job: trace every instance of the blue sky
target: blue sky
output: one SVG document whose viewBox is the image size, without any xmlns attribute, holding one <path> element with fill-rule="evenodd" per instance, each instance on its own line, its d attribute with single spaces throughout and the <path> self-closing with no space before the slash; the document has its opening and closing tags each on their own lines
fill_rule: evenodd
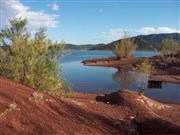
<svg viewBox="0 0 180 135">
<path fill-rule="evenodd" d="M 67 43 L 81 44 L 98 43 L 108 43 L 121 38 L 125 30 L 131 36 L 135 36 L 141 34 L 163 33 L 167 33 L 180 32 L 180 18 L 179 11 L 180 6 L 179 0 L 117 0 L 113 1 L 107 0 L 1 0 L 1 28 L 8 24 L 8 19 L 14 17 L 20 17 L 20 16 L 28 18 L 29 22 L 28 28 L 33 31 L 41 26 L 45 26 L 47 29 L 47 34 L 49 38 L 60 41 L 63 40 Z"/>
</svg>

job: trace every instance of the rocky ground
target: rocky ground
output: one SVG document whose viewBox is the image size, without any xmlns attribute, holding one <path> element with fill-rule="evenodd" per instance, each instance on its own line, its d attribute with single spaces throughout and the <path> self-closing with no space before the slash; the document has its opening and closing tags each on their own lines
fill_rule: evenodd
<svg viewBox="0 0 180 135">
<path fill-rule="evenodd" d="M 4 77 L 0 76 L 0 133 L 3 135 L 17 134 L 18 135 L 22 134 L 43 135 L 106 135 L 180 135 L 180 105 L 159 103 L 144 96 L 139 96 L 138 93 L 124 89 L 107 95 L 101 94 L 86 94 L 73 92 L 71 98 L 58 98 L 44 93 L 36 94 L 37 91 L 29 87 L 10 80 Z"/>
</svg>

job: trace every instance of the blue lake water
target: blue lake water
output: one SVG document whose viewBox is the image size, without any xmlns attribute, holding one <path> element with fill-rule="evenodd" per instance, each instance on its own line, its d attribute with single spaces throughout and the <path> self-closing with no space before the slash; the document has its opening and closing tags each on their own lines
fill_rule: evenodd
<svg viewBox="0 0 180 135">
<path fill-rule="evenodd" d="M 73 91 L 85 93 L 110 93 L 118 90 L 122 88 L 129 88 L 127 89 L 138 91 L 137 83 L 133 80 L 137 80 L 136 75 L 137 74 L 131 71 L 127 71 L 114 68 L 101 67 L 83 66 L 82 61 L 87 59 L 98 58 L 113 56 L 115 55 L 110 51 L 73 51 L 68 55 L 63 57 L 60 62 L 63 69 L 63 74 L 66 79 L 72 84 L 73 90 Z M 145 94 L 146 96 L 161 102 L 178 103 L 180 103 L 180 84 L 162 83 L 162 87 L 161 89 L 157 88 L 153 89 L 146 88 L 145 90 Z M 133 55 L 136 57 L 147 57 L 154 56 L 160 53 L 156 52 L 148 51 L 138 51 Z"/>
</svg>

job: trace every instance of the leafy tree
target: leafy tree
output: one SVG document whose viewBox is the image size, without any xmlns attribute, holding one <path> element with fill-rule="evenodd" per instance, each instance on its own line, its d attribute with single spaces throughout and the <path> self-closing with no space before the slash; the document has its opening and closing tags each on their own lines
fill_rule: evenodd
<svg viewBox="0 0 180 135">
<path fill-rule="evenodd" d="M 14 19 L 10 20 L 11 27 L 9 29 L 7 26 L 2 30 L 1 34 L 3 38 L 2 41 L 2 45 L 5 46 L 8 44 L 10 45 L 10 49 L 6 50 L 5 56 L 0 54 L 0 72 L 5 76 L 9 78 L 30 86 L 39 90 L 42 90 L 52 94 L 58 95 L 62 95 L 64 93 L 63 89 L 65 84 L 65 82 L 61 73 L 61 69 L 59 65 L 59 58 L 61 57 L 64 46 L 63 42 L 59 43 L 55 42 L 55 43 L 46 37 L 45 32 L 46 30 L 43 28 L 38 29 L 33 38 L 29 38 L 32 37 L 25 27 L 27 23 L 26 19 L 20 19 Z M 5 38 L 12 42 L 5 42 Z"/>
<path fill-rule="evenodd" d="M 126 33 L 125 31 L 124 34 L 123 38 L 120 43 L 117 43 L 113 49 L 113 53 L 120 59 L 124 58 L 128 58 L 131 57 L 136 49 L 136 46 L 133 39 L 129 38 Z"/>
</svg>

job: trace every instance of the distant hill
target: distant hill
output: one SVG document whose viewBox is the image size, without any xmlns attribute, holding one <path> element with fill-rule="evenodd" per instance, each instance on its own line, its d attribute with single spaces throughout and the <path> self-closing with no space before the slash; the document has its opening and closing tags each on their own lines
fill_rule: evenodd
<svg viewBox="0 0 180 135">
<path fill-rule="evenodd" d="M 69 49 L 74 50 L 88 50 L 96 46 L 90 44 L 86 45 L 80 45 L 70 44 L 66 44 L 65 46 L 65 50 Z"/>
<path fill-rule="evenodd" d="M 72 50 L 89 50 L 95 47 L 107 45 L 105 44 L 92 44 L 80 45 L 70 44 L 66 44 L 65 46 L 65 50 L 71 49 Z"/>
<path fill-rule="evenodd" d="M 160 48 L 160 44 L 162 41 L 162 40 L 166 39 L 170 39 L 170 38 L 176 41 L 180 42 L 180 34 L 178 33 L 172 33 L 168 34 L 155 34 L 145 35 L 141 35 L 133 37 L 132 37 L 137 45 L 137 50 L 158 50 Z M 65 49 L 80 50 L 112 50 L 112 49 L 116 43 L 121 42 L 121 40 L 117 40 L 107 44 L 97 44 L 79 45 L 67 44 L 65 47 Z"/>
</svg>

